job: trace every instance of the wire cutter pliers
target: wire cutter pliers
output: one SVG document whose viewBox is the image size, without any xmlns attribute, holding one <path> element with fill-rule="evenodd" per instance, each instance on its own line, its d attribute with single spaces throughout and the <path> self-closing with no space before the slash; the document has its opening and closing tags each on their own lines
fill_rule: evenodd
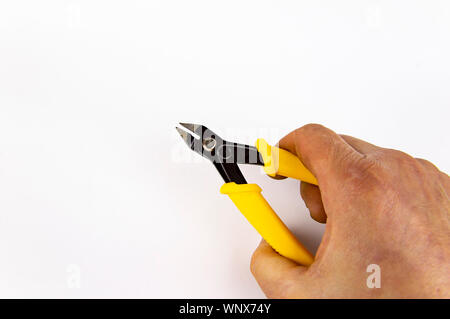
<svg viewBox="0 0 450 319">
<path fill-rule="evenodd" d="M 257 139 L 256 147 L 232 142 L 225 141 L 212 131 L 202 125 L 186 123 L 180 123 L 184 130 L 178 127 L 176 129 L 190 149 L 210 160 L 226 183 L 220 189 L 221 194 L 227 194 L 241 212 L 265 240 L 280 254 L 302 265 L 310 265 L 314 259 L 311 253 L 302 245 L 281 220 L 261 194 L 261 188 L 255 184 L 248 184 L 237 164 L 249 164 L 262 166 L 266 174 L 273 177 L 278 176 L 290 177 L 306 182 L 317 185 L 317 180 L 296 156 L 287 151 L 270 145 L 264 139 Z"/>
</svg>

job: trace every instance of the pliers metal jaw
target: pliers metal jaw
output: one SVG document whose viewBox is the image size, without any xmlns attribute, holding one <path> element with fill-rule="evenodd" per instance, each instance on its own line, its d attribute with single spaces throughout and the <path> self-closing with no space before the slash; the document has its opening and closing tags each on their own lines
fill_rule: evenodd
<svg viewBox="0 0 450 319">
<path fill-rule="evenodd" d="M 317 181 L 313 175 L 301 162 L 296 156 L 284 150 L 271 146 L 264 139 L 257 139 L 256 147 L 227 141 L 203 125 L 187 123 L 179 123 L 182 128 L 176 127 L 178 132 L 190 149 L 211 161 L 226 183 L 221 187 L 220 192 L 229 196 L 232 201 L 251 224 L 270 245 L 280 254 L 302 265 L 310 265 L 315 259 L 290 231 L 273 210 L 261 194 L 261 188 L 255 184 L 248 184 L 237 164 L 249 164 L 262 166 L 267 174 L 271 176 L 283 176 L 297 179 L 317 185 Z"/>
<path fill-rule="evenodd" d="M 225 182 L 234 182 L 237 184 L 246 184 L 247 182 L 237 164 L 250 164 L 263 166 L 264 162 L 256 147 L 232 142 L 225 141 L 218 135 L 203 125 L 187 123 L 180 123 L 187 131 L 183 130 L 176 126 L 176 128 L 180 135 L 188 146 L 197 153 L 210 160 L 214 165 Z"/>
</svg>

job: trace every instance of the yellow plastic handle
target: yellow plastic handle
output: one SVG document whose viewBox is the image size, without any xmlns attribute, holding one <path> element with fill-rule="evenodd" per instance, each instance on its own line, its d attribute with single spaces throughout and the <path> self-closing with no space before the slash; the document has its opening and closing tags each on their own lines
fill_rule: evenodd
<svg viewBox="0 0 450 319">
<path fill-rule="evenodd" d="M 266 174 L 273 177 L 278 175 L 281 176 L 294 178 L 311 184 L 318 185 L 317 180 L 314 176 L 303 164 L 298 157 L 287 151 L 270 145 L 263 139 L 258 139 L 256 142 L 256 147 L 263 158 L 264 162 L 264 170 Z"/>
<path fill-rule="evenodd" d="M 313 262 L 314 258 L 312 254 L 304 247 L 290 231 L 273 210 L 269 204 L 261 194 L 261 188 L 255 184 L 237 184 L 233 182 L 224 184 L 219 191 L 223 194 L 227 194 L 237 207 L 250 223 L 269 244 L 280 254 L 304 266 L 308 266 Z"/>
</svg>

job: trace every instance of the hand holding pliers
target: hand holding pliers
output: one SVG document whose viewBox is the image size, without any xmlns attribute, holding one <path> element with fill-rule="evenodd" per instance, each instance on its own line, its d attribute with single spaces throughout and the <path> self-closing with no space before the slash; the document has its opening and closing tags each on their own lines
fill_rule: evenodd
<svg viewBox="0 0 450 319">
<path fill-rule="evenodd" d="M 220 189 L 221 194 L 227 194 L 241 212 L 265 240 L 280 254 L 302 265 L 310 265 L 315 259 L 290 231 L 273 210 L 261 193 L 261 188 L 255 184 L 248 184 L 237 164 L 247 164 L 263 166 L 265 173 L 272 177 L 281 176 L 294 178 L 309 183 L 317 185 L 317 180 L 296 156 L 287 151 L 270 145 L 263 139 L 256 140 L 256 147 L 232 142 L 225 141 L 209 129 L 202 125 L 186 123 L 179 123 L 185 130 L 178 127 L 176 129 L 190 149 L 210 160 L 226 183 Z"/>
</svg>

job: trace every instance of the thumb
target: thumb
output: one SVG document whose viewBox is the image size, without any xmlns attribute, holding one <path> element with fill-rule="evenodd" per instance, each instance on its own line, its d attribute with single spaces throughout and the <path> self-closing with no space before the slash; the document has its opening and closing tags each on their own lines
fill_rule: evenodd
<svg viewBox="0 0 450 319">
<path fill-rule="evenodd" d="M 307 268 L 299 265 L 287 258 L 280 255 L 275 251 L 271 247 L 263 238 L 262 240 L 252 256 L 251 263 L 251 271 L 259 285 L 267 297 L 272 298 L 285 298 L 292 295 L 294 286 L 290 285 L 295 281 L 295 289 L 298 290 L 302 282 L 302 277 L 306 276 Z M 304 289 L 307 289 L 306 284 Z"/>
<path fill-rule="evenodd" d="M 352 168 L 353 164 L 365 156 L 358 152 L 352 147 L 340 136 L 331 130 L 319 124 L 309 124 L 293 131 L 281 139 L 279 143 L 280 147 L 296 155 L 315 176 L 319 184 L 319 188 L 323 191 L 330 186 L 338 186 L 332 184 L 341 183 Z"/>
<path fill-rule="evenodd" d="M 341 175 L 346 172 L 350 164 L 358 158 L 362 158 L 363 155 L 350 146 L 344 139 L 333 131 L 319 124 L 308 124 L 291 132 L 280 140 L 279 145 L 282 148 L 298 156 L 307 168 L 314 174 L 318 181 L 320 189 L 326 183 L 336 181 L 340 181 Z"/>
</svg>

